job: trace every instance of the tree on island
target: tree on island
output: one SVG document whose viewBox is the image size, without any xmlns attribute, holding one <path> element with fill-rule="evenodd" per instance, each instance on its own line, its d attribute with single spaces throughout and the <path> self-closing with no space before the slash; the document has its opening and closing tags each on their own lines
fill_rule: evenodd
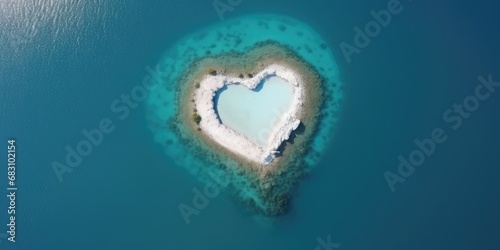
<svg viewBox="0 0 500 250">
<path fill-rule="evenodd" d="M 197 123 L 198 124 L 200 124 L 202 118 L 197 113 L 193 113 L 192 117 L 193 121 Z"/>
</svg>

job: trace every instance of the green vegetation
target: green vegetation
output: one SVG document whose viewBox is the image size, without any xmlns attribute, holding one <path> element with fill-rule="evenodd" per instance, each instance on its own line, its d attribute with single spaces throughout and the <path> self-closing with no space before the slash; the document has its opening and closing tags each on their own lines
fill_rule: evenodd
<svg viewBox="0 0 500 250">
<path fill-rule="evenodd" d="M 248 73 L 248 77 L 251 78 L 253 78 L 254 75 L 252 73 Z"/>
<path fill-rule="evenodd" d="M 215 70 L 211 70 L 210 69 L 209 74 L 213 76 L 217 75 L 217 71 Z"/>
<path fill-rule="evenodd" d="M 192 117 L 193 121 L 197 123 L 198 124 L 200 123 L 202 118 L 196 113 L 193 113 Z"/>
</svg>

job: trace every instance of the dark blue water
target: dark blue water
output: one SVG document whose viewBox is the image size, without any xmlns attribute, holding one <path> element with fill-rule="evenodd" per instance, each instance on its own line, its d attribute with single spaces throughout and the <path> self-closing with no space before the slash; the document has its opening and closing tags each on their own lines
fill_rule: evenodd
<svg viewBox="0 0 500 250">
<path fill-rule="evenodd" d="M 288 214 L 268 224 L 258 221 L 224 195 L 217 196 L 187 226 L 178 209 L 179 203 L 190 203 L 194 195 L 192 188 L 203 189 L 202 185 L 167 158 L 147 127 L 144 104 L 131 109 L 128 116 L 121 121 L 110 109 L 110 105 L 137 85 L 147 73 L 145 66 L 155 65 L 165 51 L 181 37 L 207 25 L 220 21 L 210 1 L 89 1 L 81 3 L 41 1 L 0 3 L 0 116 L 0 143 L 6 148 L 8 138 L 16 138 L 17 180 L 16 244 L 0 238 L 2 249 L 313 249 L 319 245 L 317 238 L 327 239 L 328 235 L 344 249 L 498 249 L 500 245 L 499 163 L 500 159 L 500 87 L 487 98 L 455 131 L 443 118 L 444 112 L 474 93 L 480 75 L 500 82 L 500 40 L 497 15 L 500 9 L 494 1 L 401 1 L 403 8 L 376 37 L 347 63 L 339 46 L 341 42 L 353 43 L 355 25 L 362 27 L 372 19 L 369 11 L 387 8 L 388 1 L 246 1 L 224 16 L 228 18 L 259 12 L 272 12 L 290 15 L 308 23 L 320 33 L 335 53 L 344 86 L 344 99 L 335 137 L 320 165 L 302 182 Z M 413 140 L 429 138 L 435 128 L 442 128 L 447 137 L 420 166 L 391 192 L 383 174 L 387 171 L 397 173 L 399 154 L 407 159 L 416 146 Z M 51 163 L 65 161 L 67 145 L 74 148 L 84 137 L 81 131 L 97 128 L 102 118 L 111 119 L 116 130 L 103 136 L 102 142 L 59 182 Z M 6 152 L 2 153 L 0 226 L 8 223 L 6 193 L 7 181 Z M 6 233 L 7 227 L 1 226 L 0 236 Z"/>
</svg>

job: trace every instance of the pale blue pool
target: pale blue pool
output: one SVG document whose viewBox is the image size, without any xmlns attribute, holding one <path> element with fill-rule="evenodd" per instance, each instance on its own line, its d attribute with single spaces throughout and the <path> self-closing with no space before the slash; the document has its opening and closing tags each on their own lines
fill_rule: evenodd
<svg viewBox="0 0 500 250">
<path fill-rule="evenodd" d="M 284 113 L 290 109 L 293 99 L 293 86 L 282 78 L 275 76 L 267 77 L 256 89 L 251 90 L 244 86 L 239 84 L 235 85 L 229 85 L 218 92 L 215 98 L 216 108 L 222 123 L 237 132 L 243 135 L 253 142 L 261 146 L 266 146 L 270 133 L 282 117 Z"/>
</svg>

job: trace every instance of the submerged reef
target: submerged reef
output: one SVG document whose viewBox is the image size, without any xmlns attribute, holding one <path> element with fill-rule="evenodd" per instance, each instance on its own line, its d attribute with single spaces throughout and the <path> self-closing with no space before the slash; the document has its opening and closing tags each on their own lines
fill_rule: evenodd
<svg viewBox="0 0 500 250">
<path fill-rule="evenodd" d="M 299 180 L 315 166 L 331 140 L 341 97 L 337 68 L 330 51 L 323 40 L 308 26 L 301 22 L 287 17 L 275 15 L 259 15 L 244 17 L 208 28 L 182 40 L 164 55 L 159 64 L 165 74 L 161 77 L 159 86 L 151 90 L 148 101 L 148 122 L 157 142 L 163 145 L 166 154 L 201 181 L 210 184 L 214 183 L 237 201 L 245 204 L 247 208 L 258 213 L 271 216 L 283 214 L 287 211 L 291 198 Z M 286 141 L 279 144 L 275 159 L 264 165 L 245 157 L 228 149 L 207 135 L 202 112 L 197 109 L 195 92 L 203 87 L 203 80 L 207 77 L 226 76 L 242 80 L 260 77 L 259 72 L 276 65 L 292 70 L 304 88 L 304 99 L 297 115 L 300 122 L 287 137 Z"/>
</svg>

